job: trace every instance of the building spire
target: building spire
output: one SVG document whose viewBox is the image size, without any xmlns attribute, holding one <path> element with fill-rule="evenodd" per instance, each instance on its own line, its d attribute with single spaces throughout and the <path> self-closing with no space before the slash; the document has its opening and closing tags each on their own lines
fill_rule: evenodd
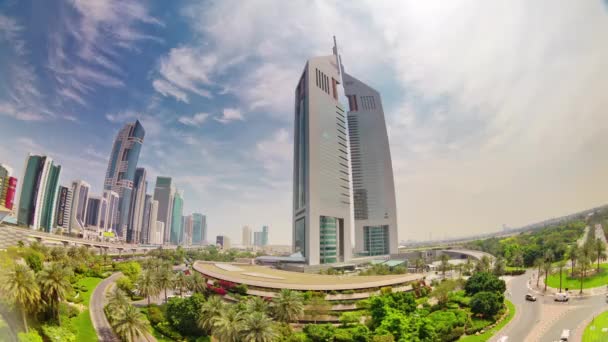
<svg viewBox="0 0 608 342">
<path fill-rule="evenodd" d="M 333 49 L 333 53 L 336 58 L 336 63 L 338 67 L 338 73 L 341 77 L 344 71 L 344 67 L 342 63 L 341 57 L 338 52 L 338 48 L 337 44 L 336 37 L 334 34 L 333 39 L 334 44 Z"/>
</svg>

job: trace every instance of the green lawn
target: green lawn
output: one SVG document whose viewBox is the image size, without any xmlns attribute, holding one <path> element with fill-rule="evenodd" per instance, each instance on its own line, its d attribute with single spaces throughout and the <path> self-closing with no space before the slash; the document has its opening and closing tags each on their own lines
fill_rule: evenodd
<svg viewBox="0 0 608 342">
<path fill-rule="evenodd" d="M 608 284 L 608 263 L 605 264 L 600 264 L 600 273 L 589 277 L 586 277 L 583 281 L 583 289 L 605 286 Z M 580 280 L 578 277 L 574 278 L 570 278 L 570 269 L 563 268 L 562 277 L 562 288 L 568 288 L 569 290 L 573 290 L 580 289 Z M 550 287 L 559 289 L 559 272 L 552 274 L 548 276 L 547 285 Z"/>
<path fill-rule="evenodd" d="M 516 309 L 512 302 L 505 300 L 505 302 L 508 308 L 509 312 L 506 318 L 490 330 L 486 331 L 482 334 L 478 335 L 473 335 L 462 337 L 457 341 L 472 342 L 481 342 L 489 340 L 492 337 L 511 321 L 515 314 Z"/>
<path fill-rule="evenodd" d="M 76 341 L 98 341 L 97 335 L 92 323 L 88 307 L 90 298 L 95 288 L 102 280 L 101 278 L 86 277 L 81 279 L 77 283 L 78 287 L 83 285 L 89 290 L 85 292 L 83 291 L 79 292 L 83 299 L 82 303 L 87 309 L 82 312 L 77 316 L 72 318 L 72 324 L 77 328 Z"/>
<path fill-rule="evenodd" d="M 605 311 L 596 317 L 593 322 L 592 322 L 585 328 L 582 339 L 583 342 L 600 342 L 608 340 L 608 332 L 602 332 L 602 328 L 608 328 L 608 311 Z"/>
</svg>

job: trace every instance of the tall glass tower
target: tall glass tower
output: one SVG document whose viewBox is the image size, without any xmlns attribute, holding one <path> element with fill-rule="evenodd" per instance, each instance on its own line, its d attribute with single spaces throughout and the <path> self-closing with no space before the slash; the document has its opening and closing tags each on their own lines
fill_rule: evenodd
<svg viewBox="0 0 608 342">
<path fill-rule="evenodd" d="M 173 209 L 173 204 L 176 191 L 171 178 L 158 176 L 156 180 L 154 195 L 154 200 L 158 201 L 158 205 L 157 220 L 163 222 L 164 226 L 163 239 L 162 243 L 166 243 L 170 241 Z M 180 218 L 181 220 L 181 213 Z"/>
<path fill-rule="evenodd" d="M 143 218 L 147 188 L 146 175 L 146 170 L 143 168 L 137 168 L 135 174 L 133 185 L 133 189 L 129 213 L 129 225 L 127 231 L 127 242 L 134 243 L 142 243 Z"/>
<path fill-rule="evenodd" d="M 17 216 L 18 224 L 45 231 L 50 232 L 54 225 L 56 211 L 55 208 L 59 184 L 58 182 L 61 169 L 61 165 L 54 165 L 52 159 L 46 156 L 28 154 L 26 161 Z"/>
<path fill-rule="evenodd" d="M 129 223 L 131 200 L 134 184 L 134 179 L 140 152 L 144 140 L 145 130 L 138 120 L 133 123 L 126 124 L 119 132 L 115 139 L 110 158 L 103 189 L 115 191 L 119 196 L 117 226 L 116 233 L 118 238 L 124 241 L 127 237 L 127 230 Z"/>
<path fill-rule="evenodd" d="M 170 234 L 170 242 L 175 245 L 183 244 L 183 228 L 182 224 L 183 208 L 183 198 L 181 192 L 176 192 L 173 202 L 172 218 Z"/>
<path fill-rule="evenodd" d="M 203 237 L 204 215 L 203 215 L 199 213 L 193 213 L 192 215 L 193 225 L 192 244 L 195 245 L 200 245 L 204 241 Z"/>
<path fill-rule="evenodd" d="M 350 260 L 352 252 L 351 241 L 351 192 L 346 112 L 339 100 L 338 86 L 340 82 L 340 73 L 337 52 L 335 48 L 333 55 L 312 58 L 307 61 L 295 91 L 294 167 L 293 182 L 293 244 L 294 252 L 301 252 L 309 265 L 332 263 Z"/>
</svg>

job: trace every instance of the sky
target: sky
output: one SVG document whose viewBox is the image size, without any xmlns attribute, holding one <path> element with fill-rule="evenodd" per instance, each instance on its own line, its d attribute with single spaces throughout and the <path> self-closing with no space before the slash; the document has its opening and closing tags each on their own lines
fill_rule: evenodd
<svg viewBox="0 0 608 342">
<path fill-rule="evenodd" d="M 184 196 L 185 213 L 201 212 L 207 215 L 210 239 L 225 233 L 238 244 L 244 224 L 258 230 L 269 224 L 271 245 L 291 243 L 293 92 L 308 57 L 331 54 L 333 34 L 337 37 L 346 71 L 380 91 L 386 116 L 395 178 L 400 240 L 456 237 L 500 230 L 503 224 L 516 227 L 608 203 L 608 110 L 608 3 L 604 1 L 507 0 L 491 1 L 256 1 L 6 0 L 0 3 L 0 162 L 10 165 L 20 178 L 27 153 L 45 153 L 62 165 L 61 184 L 80 178 L 91 184 L 93 193 L 100 193 L 113 140 L 121 126 L 138 118 L 147 131 L 138 166 L 147 168 L 151 194 L 156 176 L 172 176 Z"/>
</svg>

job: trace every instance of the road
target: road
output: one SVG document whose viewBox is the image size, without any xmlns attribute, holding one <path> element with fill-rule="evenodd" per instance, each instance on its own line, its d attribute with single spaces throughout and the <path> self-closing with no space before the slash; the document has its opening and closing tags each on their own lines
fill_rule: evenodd
<svg viewBox="0 0 608 342">
<path fill-rule="evenodd" d="M 507 284 L 507 292 L 506 297 L 513 302 L 516 307 L 516 314 L 513 320 L 490 341 L 494 341 L 503 336 L 508 336 L 508 341 L 530 341 L 549 342 L 558 341 L 563 330 L 567 329 L 571 330 L 571 341 L 579 341 L 587 322 L 600 312 L 608 309 L 608 305 L 604 299 L 603 294 L 593 296 L 579 297 L 575 296 L 571 297 L 569 303 L 555 302 L 552 295 L 545 296 L 541 293 L 537 293 L 528 287 L 533 271 L 529 269 L 525 274 L 511 279 Z M 535 302 L 525 301 L 525 295 L 528 293 L 534 294 L 539 299 Z"/>
<path fill-rule="evenodd" d="M 105 294 L 108 289 L 123 273 L 118 272 L 100 282 L 94 291 L 90 299 L 89 308 L 92 322 L 100 342 L 116 342 L 120 341 L 113 331 L 106 317 L 103 309 L 106 301 Z"/>
</svg>

